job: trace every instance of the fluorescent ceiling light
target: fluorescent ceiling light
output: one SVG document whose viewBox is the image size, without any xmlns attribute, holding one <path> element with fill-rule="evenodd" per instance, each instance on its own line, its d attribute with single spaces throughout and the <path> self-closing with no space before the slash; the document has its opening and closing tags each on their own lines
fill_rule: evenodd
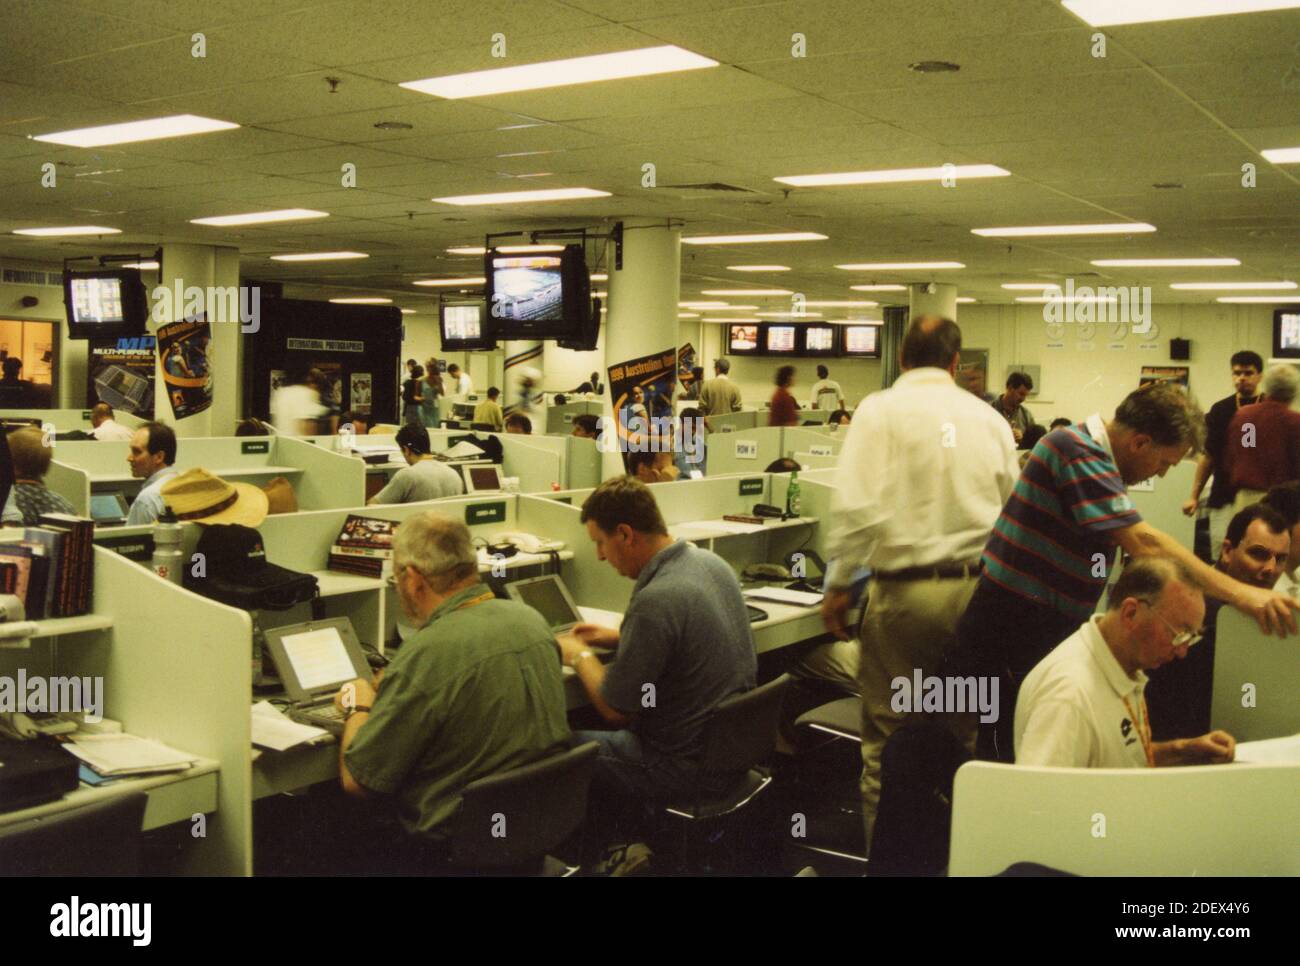
<svg viewBox="0 0 1300 966">
<path fill-rule="evenodd" d="M 402 315 L 409 314 L 416 314 L 416 310 L 404 308 L 400 309 Z"/>
<path fill-rule="evenodd" d="M 597 290 L 591 292 L 591 297 L 596 298 L 605 298 L 608 296 L 608 292 L 603 290 Z"/>
<path fill-rule="evenodd" d="M 747 324 L 761 323 L 761 319 L 754 317 L 707 317 L 701 318 L 701 322 L 722 323 Z"/>
<path fill-rule="evenodd" d="M 1022 303 L 1038 304 L 1101 303 L 1114 303 L 1118 300 L 1113 296 L 1072 296 L 1057 295 L 1049 296 L 1016 297 L 1015 301 Z"/>
<path fill-rule="evenodd" d="M 834 173 L 777 177 L 773 179 L 778 182 L 799 187 L 831 186 L 909 182 L 939 181 L 945 178 L 969 179 L 1010 176 L 1010 172 L 998 166 L 985 164 L 969 165 L 951 165 L 947 166 Z"/>
<path fill-rule="evenodd" d="M 335 251 L 331 252 L 317 252 L 269 256 L 271 260 L 286 262 L 306 262 L 359 259 L 368 258 L 369 254 L 350 251 Z"/>
<path fill-rule="evenodd" d="M 678 319 L 686 319 L 699 318 L 701 314 L 692 312 L 678 312 Z"/>
<path fill-rule="evenodd" d="M 877 307 L 879 303 L 874 301 L 862 300 L 807 300 L 803 304 L 810 307 Z"/>
<path fill-rule="evenodd" d="M 517 246 L 498 246 L 495 251 L 505 254 L 510 254 L 563 251 L 565 246 L 561 245 L 521 245 Z M 445 249 L 449 253 L 463 255 L 476 255 L 480 256 L 486 254 L 487 249 L 483 247 L 459 247 Z"/>
<path fill-rule="evenodd" d="M 791 270 L 789 266 L 779 265 L 737 265 L 727 266 L 727 270 L 739 272 L 782 272 Z"/>
<path fill-rule="evenodd" d="M 972 233 L 984 237 L 1007 237 L 1060 236 L 1106 234 L 1128 234 L 1153 232 L 1157 230 L 1154 226 L 1144 223 L 1100 223 L 1094 224 L 1030 226 L 1005 227 L 972 229 Z"/>
<path fill-rule="evenodd" d="M 1297 288 L 1297 283 L 1293 281 L 1279 281 L 1277 282 L 1210 282 L 1172 283 L 1169 287 L 1176 290 L 1201 291 L 1236 290 L 1292 290 Z"/>
<path fill-rule="evenodd" d="M 1263 150 L 1261 153 L 1264 158 L 1276 164 L 1300 163 L 1300 147 L 1291 147 L 1293 148 L 1271 149 Z"/>
<path fill-rule="evenodd" d="M 547 155 L 553 153 L 561 153 L 564 149 L 548 149 L 543 150 L 516 152 L 505 153 L 496 155 L 495 158 L 502 159 L 543 155 Z"/>
<path fill-rule="evenodd" d="M 327 212 L 305 209 L 284 209 L 235 215 L 219 216 L 189 220 L 194 224 L 222 227 L 252 225 L 329 217 Z"/>
<path fill-rule="evenodd" d="M 1050 289 L 1060 290 L 1062 286 L 1058 283 L 1034 283 L 1002 283 L 1001 288 L 1007 290 L 1040 291 Z"/>
<path fill-rule="evenodd" d="M 883 319 L 875 319 L 856 318 L 852 319 L 829 319 L 821 320 L 826 324 L 849 325 L 860 325 L 879 326 L 883 325 Z"/>
<path fill-rule="evenodd" d="M 776 289 L 761 290 L 757 289 L 712 289 L 710 290 L 702 290 L 700 294 L 714 296 L 759 297 L 789 296 L 793 294 L 792 290 Z"/>
<path fill-rule="evenodd" d="M 978 300 L 972 297 L 957 297 L 955 301 L 959 304 L 969 304 L 977 302 Z"/>
<path fill-rule="evenodd" d="M 679 301 L 678 306 L 680 308 L 719 309 L 728 307 L 730 303 L 719 301 Z"/>
<path fill-rule="evenodd" d="M 821 318 L 823 313 L 818 312 L 782 311 L 757 312 L 756 314 L 761 318 L 789 319 L 808 318 Z"/>
<path fill-rule="evenodd" d="M 34 237 L 60 237 L 82 235 L 94 235 L 117 234 L 121 233 L 120 229 L 97 226 L 65 226 L 59 227 L 15 229 L 12 234 Z"/>
<path fill-rule="evenodd" d="M 849 288 L 854 291 L 871 292 L 904 292 L 908 290 L 907 286 L 896 284 L 868 284 L 866 285 L 853 285 Z"/>
<path fill-rule="evenodd" d="M 1289 9 L 1300 7 L 1300 0 L 1063 0 L 1063 5 L 1092 26 L 1111 26 Z"/>
<path fill-rule="evenodd" d="M 591 274 L 590 279 L 593 281 L 608 281 L 608 274 L 604 273 Z"/>
<path fill-rule="evenodd" d="M 159 262 L 152 260 L 124 263 L 120 267 L 124 268 L 142 270 L 158 270 L 160 266 Z"/>
<path fill-rule="evenodd" d="M 400 87 L 449 99 L 465 98 L 667 73 L 719 66 L 717 61 L 673 45 L 653 47 L 470 72 L 401 83 Z"/>
<path fill-rule="evenodd" d="M 433 198 L 432 202 L 462 206 L 526 203 L 609 197 L 609 192 L 586 188 L 566 188 L 564 189 L 543 189 L 524 191 L 491 193 Z"/>
<path fill-rule="evenodd" d="M 485 277 L 464 277 L 460 278 L 428 279 L 416 280 L 412 284 L 417 286 L 434 287 L 476 286 L 485 284 Z"/>
<path fill-rule="evenodd" d="M 902 271 L 925 270 L 943 270 L 962 269 L 966 267 L 963 263 L 957 262 L 935 261 L 933 262 L 901 262 L 840 264 L 835 266 L 837 269 L 853 271 Z"/>
<path fill-rule="evenodd" d="M 1253 304 L 1292 304 L 1300 302 L 1296 297 L 1270 296 L 1228 296 L 1216 298 L 1216 302 L 1222 303 Z"/>
<path fill-rule="evenodd" d="M 95 147 L 192 135 L 239 128 L 239 124 L 193 115 L 186 114 L 159 118 L 72 130 L 37 136 L 33 140 L 77 147 Z"/>
<path fill-rule="evenodd" d="M 776 232 L 768 233 L 690 236 L 681 238 L 682 244 L 699 245 L 789 242 L 827 240 L 828 236 L 813 232 Z"/>
<path fill-rule="evenodd" d="M 1241 265 L 1240 261 L 1234 258 L 1155 258 L 1153 259 L 1124 259 L 1094 260 L 1090 264 L 1100 267 L 1230 267 Z"/>
<path fill-rule="evenodd" d="M 699 303 L 696 307 L 702 306 L 709 308 L 714 311 L 753 311 L 757 309 L 758 305 L 742 305 L 723 303 L 707 304 L 709 303 Z"/>
<path fill-rule="evenodd" d="M 380 297 L 350 297 L 346 298 L 335 298 L 329 299 L 329 302 L 335 304 L 390 304 L 393 299 Z"/>
</svg>

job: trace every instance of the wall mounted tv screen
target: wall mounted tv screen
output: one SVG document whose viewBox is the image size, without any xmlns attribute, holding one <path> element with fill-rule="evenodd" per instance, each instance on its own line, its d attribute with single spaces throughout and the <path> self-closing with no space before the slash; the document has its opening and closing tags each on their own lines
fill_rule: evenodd
<svg viewBox="0 0 1300 966">
<path fill-rule="evenodd" d="M 590 314 L 590 280 L 582 245 L 569 245 L 561 254 L 505 255 L 490 249 L 485 257 L 486 293 L 491 325 L 496 339 L 570 339 L 581 335 Z"/>
<path fill-rule="evenodd" d="M 841 327 L 842 347 L 842 354 L 846 356 L 870 358 L 880 358 L 880 327 L 872 325 L 846 325 Z"/>
<path fill-rule="evenodd" d="M 463 351 L 496 348 L 496 339 L 485 325 L 483 303 L 445 303 L 440 306 L 440 332 L 443 351 Z"/>
<path fill-rule="evenodd" d="M 829 325 L 810 324 L 803 327 L 803 332 L 802 356 L 835 356 L 838 352 L 837 326 Z"/>
<path fill-rule="evenodd" d="M 764 345 L 766 353 L 772 355 L 795 355 L 798 347 L 797 340 L 798 327 L 794 325 L 778 324 L 767 324 L 764 331 Z"/>
<path fill-rule="evenodd" d="M 75 339 L 107 337 L 136 336 L 146 334 L 149 311 L 148 297 L 139 271 L 131 269 L 103 270 L 88 272 L 64 271 L 64 295 L 69 337 Z"/>
<path fill-rule="evenodd" d="M 1274 310 L 1274 356 L 1280 358 L 1300 358 L 1300 305 Z"/>
<path fill-rule="evenodd" d="M 728 354 L 735 355 L 755 355 L 760 351 L 760 324 L 729 324 L 727 337 Z"/>
</svg>

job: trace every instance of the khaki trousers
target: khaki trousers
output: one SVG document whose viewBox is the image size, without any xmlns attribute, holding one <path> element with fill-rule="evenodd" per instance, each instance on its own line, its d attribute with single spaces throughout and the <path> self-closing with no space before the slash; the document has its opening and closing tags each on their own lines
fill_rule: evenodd
<svg viewBox="0 0 1300 966">
<path fill-rule="evenodd" d="M 1211 564 L 1218 561 L 1221 551 L 1222 545 L 1229 523 L 1236 512 L 1235 504 L 1230 503 L 1218 508 L 1210 508 L 1208 512 L 1210 551 Z"/>
<path fill-rule="evenodd" d="M 860 630 L 861 648 L 859 675 L 863 699 L 861 787 L 867 850 L 869 854 L 880 793 L 881 755 L 887 738 L 920 712 L 894 711 L 892 704 L 895 692 L 890 683 L 901 676 L 911 682 L 918 668 L 923 677 L 939 675 L 945 657 L 956 647 L 956 627 L 979 581 L 977 575 L 948 579 L 931 578 L 901 581 L 871 579 L 868 602 Z M 978 714 L 925 715 L 947 721 L 960 741 L 973 753 L 978 729 Z"/>
<path fill-rule="evenodd" d="M 1234 515 L 1249 506 L 1262 501 L 1267 494 L 1267 491 L 1241 488 L 1237 492 L 1233 506 Z M 1216 548 L 1216 558 L 1217 560 L 1218 548 Z"/>
</svg>

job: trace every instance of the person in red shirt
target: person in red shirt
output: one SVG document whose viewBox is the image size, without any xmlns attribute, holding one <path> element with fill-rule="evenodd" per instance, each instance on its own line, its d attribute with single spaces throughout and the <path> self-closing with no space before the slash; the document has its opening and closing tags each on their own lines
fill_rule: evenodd
<svg viewBox="0 0 1300 966">
<path fill-rule="evenodd" d="M 1224 461 L 1237 494 L 1234 506 L 1239 510 L 1262 499 L 1271 487 L 1300 478 L 1300 413 L 1292 408 L 1300 386 L 1300 373 L 1291 365 L 1281 364 L 1266 368 L 1260 382 L 1261 402 L 1239 408 L 1229 424 L 1224 447 Z"/>
<path fill-rule="evenodd" d="M 798 426 L 798 405 L 790 390 L 794 383 L 795 367 L 790 364 L 778 368 L 775 379 L 776 388 L 771 401 L 769 419 L 769 426 Z"/>
</svg>

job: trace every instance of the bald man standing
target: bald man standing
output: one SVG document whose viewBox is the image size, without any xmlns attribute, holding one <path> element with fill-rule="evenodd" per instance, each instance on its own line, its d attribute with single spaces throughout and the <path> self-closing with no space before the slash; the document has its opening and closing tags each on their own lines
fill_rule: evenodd
<svg viewBox="0 0 1300 966">
<path fill-rule="evenodd" d="M 95 405 L 91 411 L 92 435 L 98 441 L 129 441 L 133 435 L 133 431 L 115 421 L 113 408 L 109 405 L 101 402 Z"/>
</svg>

